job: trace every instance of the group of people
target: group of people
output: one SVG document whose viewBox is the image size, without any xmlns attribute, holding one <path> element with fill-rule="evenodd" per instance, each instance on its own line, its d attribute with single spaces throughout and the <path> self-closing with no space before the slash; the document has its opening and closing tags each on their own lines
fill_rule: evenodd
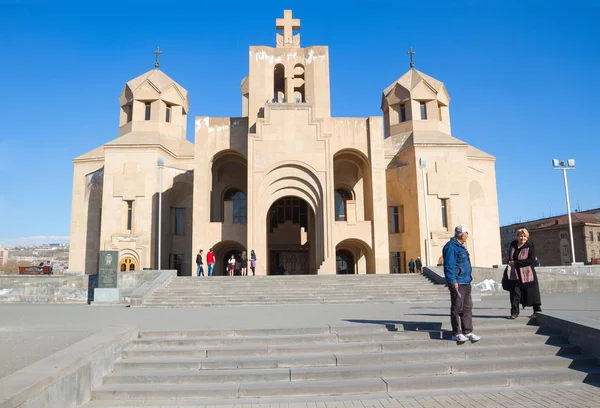
<svg viewBox="0 0 600 408">
<path fill-rule="evenodd" d="M 241 276 L 247 276 L 248 258 L 246 252 L 244 251 L 236 257 L 236 254 L 232 253 L 227 262 L 226 269 L 226 274 L 233 277 L 237 269 Z M 206 255 L 206 260 L 208 267 L 207 276 L 213 276 L 215 261 L 215 256 L 212 248 L 210 248 Z M 204 268 L 203 251 L 201 248 L 196 256 L 197 271 L 196 272 L 197 276 L 204 276 Z M 255 271 L 257 258 L 254 250 L 251 250 L 250 257 L 250 268 L 254 277 Z"/>
<path fill-rule="evenodd" d="M 471 292 L 472 270 L 469 253 L 465 245 L 469 235 L 469 230 L 460 224 L 455 229 L 454 237 L 443 247 L 443 262 L 445 279 L 450 291 L 451 303 L 450 317 L 452 329 L 452 340 L 459 342 L 478 341 L 481 337 L 473 333 L 472 310 L 473 306 Z M 506 268 L 503 288 L 508 291 L 511 306 L 510 319 L 516 319 L 519 315 L 521 307 L 533 307 L 533 318 L 537 312 L 541 312 L 541 299 L 535 267 L 540 265 L 535 255 L 535 248 L 533 242 L 529 241 L 529 233 L 525 228 L 516 230 L 516 239 L 510 244 L 508 264 Z"/>
<path fill-rule="evenodd" d="M 417 257 L 416 262 L 412 257 L 410 260 L 408 264 L 410 274 L 411 273 L 415 273 L 415 268 L 418 273 L 422 273 L 422 262 L 420 257 Z"/>
</svg>

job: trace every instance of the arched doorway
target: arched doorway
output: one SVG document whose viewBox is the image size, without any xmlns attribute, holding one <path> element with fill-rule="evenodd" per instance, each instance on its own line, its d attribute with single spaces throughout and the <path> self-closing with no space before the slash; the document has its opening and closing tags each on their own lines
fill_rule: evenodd
<svg viewBox="0 0 600 408">
<path fill-rule="evenodd" d="M 316 274 L 315 239 L 315 216 L 309 204 L 303 199 L 293 196 L 285 196 L 272 204 L 267 214 L 267 248 L 268 252 L 267 269 L 269 275 L 278 275 L 282 274 L 291 275 Z"/>
<path fill-rule="evenodd" d="M 354 255 L 348 250 L 343 249 L 336 251 L 336 274 L 355 274 L 355 266 Z"/>
<path fill-rule="evenodd" d="M 236 259 L 241 259 L 241 253 L 246 250 L 241 243 L 234 241 L 222 241 L 212 247 L 214 253 L 215 259 L 215 265 L 213 271 L 213 276 L 229 276 L 227 268 L 228 264 L 228 261 L 232 254 L 234 255 Z"/>
<path fill-rule="evenodd" d="M 132 271 L 136 270 L 138 268 L 134 259 L 130 257 L 124 257 L 120 262 L 119 269 L 121 272 Z"/>
<path fill-rule="evenodd" d="M 336 247 L 336 273 L 341 274 L 370 274 L 375 273 L 375 268 L 373 251 L 369 245 L 363 241 L 358 239 L 351 238 L 341 241 Z"/>
</svg>

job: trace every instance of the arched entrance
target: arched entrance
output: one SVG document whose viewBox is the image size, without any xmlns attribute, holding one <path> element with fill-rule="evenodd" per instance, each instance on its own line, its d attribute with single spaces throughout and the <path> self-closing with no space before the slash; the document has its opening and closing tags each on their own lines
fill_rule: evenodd
<svg viewBox="0 0 600 408">
<path fill-rule="evenodd" d="M 354 255 L 348 250 L 343 249 L 336 251 L 336 274 L 355 274 L 355 264 Z"/>
<path fill-rule="evenodd" d="M 370 274 L 375 273 L 375 268 L 373 252 L 370 246 L 362 240 L 352 238 L 341 241 L 336 247 L 336 273 L 341 274 Z"/>
<path fill-rule="evenodd" d="M 236 259 L 241 259 L 241 255 L 245 248 L 239 243 L 235 241 L 222 241 L 217 244 L 213 247 L 213 251 L 215 256 L 215 265 L 213 271 L 213 276 L 229 276 L 227 268 L 228 264 L 227 262 L 233 253 Z"/>
<path fill-rule="evenodd" d="M 279 199 L 272 204 L 267 214 L 267 249 L 268 253 L 267 270 L 269 275 L 278 275 L 282 274 L 291 275 L 316 274 L 315 237 L 315 215 L 310 205 L 303 199 L 293 196 L 286 196 Z"/>
</svg>

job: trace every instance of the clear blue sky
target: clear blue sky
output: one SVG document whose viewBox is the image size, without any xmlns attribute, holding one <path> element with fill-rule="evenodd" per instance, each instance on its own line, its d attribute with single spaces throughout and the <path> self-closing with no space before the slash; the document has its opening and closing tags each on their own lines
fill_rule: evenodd
<svg viewBox="0 0 600 408">
<path fill-rule="evenodd" d="M 241 115 L 239 83 L 247 73 L 249 45 L 275 45 L 275 19 L 282 16 L 284 8 L 291 8 L 301 21 L 302 46 L 326 45 L 330 47 L 331 100 L 333 116 L 359 116 L 382 115 L 379 109 L 382 90 L 409 69 L 407 49 L 414 47 L 416 68 L 446 83 L 452 100 L 450 107 L 453 135 L 497 157 L 496 169 L 501 225 L 566 212 L 562 174 L 551 169 L 551 158 L 576 158 L 578 170 L 568 173 L 573 209 L 600 208 L 599 169 L 600 143 L 600 0 L 575 1 L 532 0 L 404 1 L 305 1 L 219 2 L 115 1 L 75 3 L 9 0 L 0 2 L 0 78 L 4 79 L 0 104 L 0 244 L 64 241 L 69 236 L 73 158 L 118 137 L 119 97 L 125 82 L 153 68 L 155 46 L 162 47 L 161 69 L 189 90 L 191 106 L 188 139 L 193 140 L 193 116 L 237 116 Z"/>
</svg>

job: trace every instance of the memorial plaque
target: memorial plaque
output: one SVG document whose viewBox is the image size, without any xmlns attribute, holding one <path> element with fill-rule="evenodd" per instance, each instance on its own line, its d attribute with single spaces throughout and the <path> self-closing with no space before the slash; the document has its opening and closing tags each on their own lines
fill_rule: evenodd
<svg viewBox="0 0 600 408">
<path fill-rule="evenodd" d="M 99 259 L 98 288 L 117 288 L 118 272 L 119 251 L 100 251 Z"/>
</svg>

